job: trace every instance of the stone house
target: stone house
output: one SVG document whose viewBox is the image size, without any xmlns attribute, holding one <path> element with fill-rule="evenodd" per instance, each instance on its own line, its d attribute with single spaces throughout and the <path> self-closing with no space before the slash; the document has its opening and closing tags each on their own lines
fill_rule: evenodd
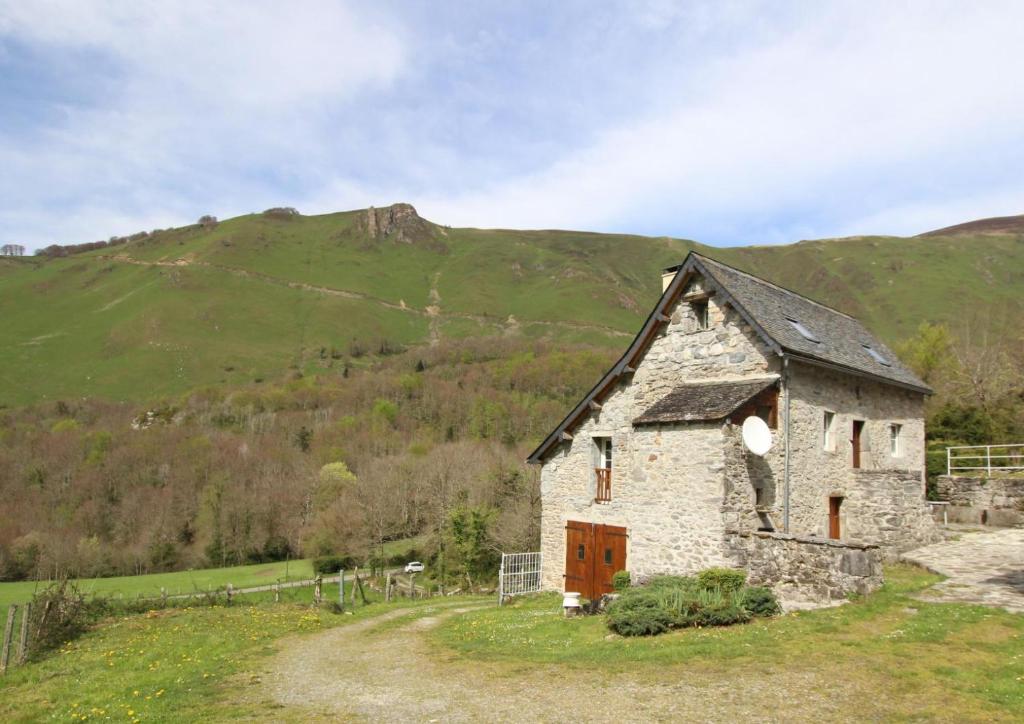
<svg viewBox="0 0 1024 724">
<path fill-rule="evenodd" d="M 935 530 L 924 499 L 924 398 L 931 391 L 856 319 L 805 297 L 692 252 L 681 265 L 664 271 L 662 296 L 624 355 L 530 456 L 529 462 L 541 465 L 543 588 L 580 591 L 589 598 L 611 590 L 612 573 L 628 569 L 636 581 L 661 573 L 688 574 L 710 566 L 747 567 L 751 581 L 781 585 L 802 598 L 835 598 L 876 587 L 881 581 L 880 556 L 934 539 Z M 772 431 L 773 447 L 763 458 L 745 449 L 739 426 L 749 416 L 760 416 Z"/>
</svg>

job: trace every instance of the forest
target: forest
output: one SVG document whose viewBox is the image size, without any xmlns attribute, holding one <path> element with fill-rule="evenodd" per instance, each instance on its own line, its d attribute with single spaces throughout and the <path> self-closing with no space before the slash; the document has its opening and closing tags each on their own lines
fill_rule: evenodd
<svg viewBox="0 0 1024 724">
<path fill-rule="evenodd" d="M 439 343 L 355 360 L 330 358 L 320 375 L 293 369 L 281 379 L 234 387 L 207 387 L 148 406 L 88 399 L 69 399 L 0 411 L 0 580 L 133 574 L 335 554 L 370 563 L 385 542 L 415 536 L 424 543 L 417 553 L 453 579 L 488 575 L 499 551 L 529 550 L 537 545 L 540 506 L 537 470 L 523 462 L 529 452 L 614 360 L 614 351 L 583 345 L 556 345 L 512 336 Z M 988 344 L 988 340 L 954 337 L 946 327 L 924 323 L 900 348 L 901 355 L 937 392 L 928 402 L 929 473 L 941 472 L 945 445 L 1024 441 L 1024 345 Z"/>
</svg>

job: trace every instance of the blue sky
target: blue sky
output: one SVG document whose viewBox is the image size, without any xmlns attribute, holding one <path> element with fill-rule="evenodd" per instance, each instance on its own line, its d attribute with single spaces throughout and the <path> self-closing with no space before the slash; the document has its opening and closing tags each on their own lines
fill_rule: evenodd
<svg viewBox="0 0 1024 724">
<path fill-rule="evenodd" d="M 984 216 L 1024 213 L 1024 42 L 1024 4 L 1017 2 L 571 2 L 375 3 L 317 2 L 92 2 L 0 0 L 0 242 L 35 246 L 79 242 L 191 222 L 206 212 L 224 218 L 282 204 L 312 214 L 408 200 L 428 219 L 456 226 L 586 229 L 684 237 L 720 245 L 772 243 L 864 233 L 908 234 Z"/>
</svg>

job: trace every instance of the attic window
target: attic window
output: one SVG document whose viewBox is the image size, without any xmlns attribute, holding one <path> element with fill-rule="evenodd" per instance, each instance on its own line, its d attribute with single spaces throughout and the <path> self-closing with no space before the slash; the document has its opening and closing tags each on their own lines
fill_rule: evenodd
<svg viewBox="0 0 1024 724">
<path fill-rule="evenodd" d="M 866 344 L 862 344 L 862 346 L 875 361 L 885 366 L 891 366 L 891 363 L 876 350 Z"/>
<path fill-rule="evenodd" d="M 706 330 L 709 326 L 709 313 L 708 300 L 704 300 L 691 302 L 696 321 L 697 329 L 700 330 Z"/>
<path fill-rule="evenodd" d="M 791 318 L 787 318 L 787 321 L 806 339 L 814 343 L 820 343 L 819 339 L 815 337 L 813 333 L 797 320 Z"/>
</svg>

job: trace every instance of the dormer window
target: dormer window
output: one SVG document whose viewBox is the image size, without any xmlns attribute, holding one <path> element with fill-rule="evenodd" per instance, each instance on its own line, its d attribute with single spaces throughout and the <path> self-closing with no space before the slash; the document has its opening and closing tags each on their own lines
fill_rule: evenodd
<svg viewBox="0 0 1024 724">
<path fill-rule="evenodd" d="M 709 328 L 709 306 L 707 300 L 691 302 L 696 321 L 696 328 L 699 330 L 705 330 Z"/>
<path fill-rule="evenodd" d="M 787 320 L 797 332 L 810 342 L 816 343 L 820 343 L 820 340 L 806 327 L 802 323 L 795 319 L 787 318 Z"/>
<path fill-rule="evenodd" d="M 891 366 L 890 362 L 876 350 L 866 344 L 862 344 L 862 346 L 867 353 L 877 362 L 885 366 Z"/>
</svg>

